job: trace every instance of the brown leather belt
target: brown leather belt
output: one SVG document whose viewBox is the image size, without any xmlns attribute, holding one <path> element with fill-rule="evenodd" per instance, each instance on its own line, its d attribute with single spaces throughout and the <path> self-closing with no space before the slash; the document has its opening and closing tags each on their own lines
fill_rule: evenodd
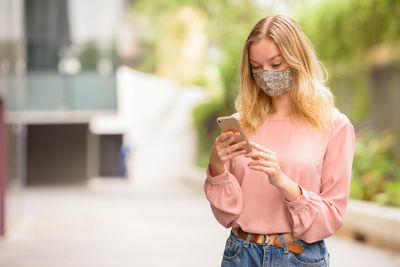
<svg viewBox="0 0 400 267">
<path fill-rule="evenodd" d="M 258 244 L 263 245 L 263 239 L 265 238 L 265 242 L 264 244 L 268 244 L 279 247 L 283 248 L 283 246 L 280 238 L 278 234 L 263 235 L 259 234 L 252 234 L 250 241 Z M 304 249 L 302 245 L 295 242 L 293 241 L 298 240 L 300 240 L 292 235 L 294 234 L 288 233 L 283 234 L 283 235 L 289 251 L 294 252 L 292 253 L 298 254 L 303 253 Z M 238 236 L 243 239 L 247 239 L 248 235 L 249 234 L 245 232 L 240 228 L 232 228 L 232 232 Z"/>
</svg>

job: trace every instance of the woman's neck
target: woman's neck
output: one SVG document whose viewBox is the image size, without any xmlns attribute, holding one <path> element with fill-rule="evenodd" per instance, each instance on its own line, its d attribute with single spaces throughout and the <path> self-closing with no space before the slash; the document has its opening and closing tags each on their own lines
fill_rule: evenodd
<svg viewBox="0 0 400 267">
<path fill-rule="evenodd" d="M 291 108 L 290 99 L 289 93 L 288 93 L 281 95 L 272 97 L 272 101 L 275 111 L 274 113 L 270 114 L 271 117 L 278 118 L 286 118 L 290 117 L 290 106 Z"/>
</svg>

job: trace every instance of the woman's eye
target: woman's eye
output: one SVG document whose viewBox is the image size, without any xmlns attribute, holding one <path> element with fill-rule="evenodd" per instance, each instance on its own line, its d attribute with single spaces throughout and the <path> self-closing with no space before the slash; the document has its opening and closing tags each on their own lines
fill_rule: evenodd
<svg viewBox="0 0 400 267">
<path fill-rule="evenodd" d="M 254 66 L 251 68 L 255 69 L 259 69 L 261 67 L 259 66 Z"/>
<path fill-rule="evenodd" d="M 275 68 L 280 66 L 282 64 L 280 63 L 278 64 L 274 64 L 271 66 L 275 67 Z"/>
</svg>

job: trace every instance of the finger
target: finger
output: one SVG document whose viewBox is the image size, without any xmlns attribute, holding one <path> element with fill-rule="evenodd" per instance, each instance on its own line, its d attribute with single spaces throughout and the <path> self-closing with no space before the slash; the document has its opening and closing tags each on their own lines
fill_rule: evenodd
<svg viewBox="0 0 400 267">
<path fill-rule="evenodd" d="M 234 152 L 233 152 L 229 154 L 230 153 L 225 154 L 221 159 L 223 161 L 229 160 L 233 158 L 242 154 L 246 153 L 246 151 L 244 150 L 238 150 Z"/>
<path fill-rule="evenodd" d="M 257 159 L 261 158 L 268 161 L 276 161 L 276 157 L 273 155 L 267 154 L 256 149 L 255 149 L 247 154 L 246 153 L 246 157 L 251 157 L 253 159 Z"/>
<path fill-rule="evenodd" d="M 246 141 L 243 141 L 236 143 L 232 145 L 230 145 L 231 151 L 234 151 L 241 148 L 244 148 L 246 144 Z"/>
<path fill-rule="evenodd" d="M 259 159 L 258 154 L 261 153 L 257 150 L 255 149 L 251 149 L 253 150 L 245 154 L 245 157 L 249 157 L 253 159 L 254 160 L 255 160 Z"/>
<path fill-rule="evenodd" d="M 242 154 L 246 153 L 248 151 L 244 150 L 237 150 L 237 151 L 230 153 L 232 154 L 227 154 L 224 158 L 227 160 L 231 159 Z"/>
<path fill-rule="evenodd" d="M 266 173 L 269 175 L 271 175 L 272 172 L 273 174 L 273 169 L 261 166 L 248 166 L 252 169 L 265 172 Z"/>
<path fill-rule="evenodd" d="M 221 145 L 224 147 L 229 146 L 240 134 L 240 132 L 235 132 L 237 133 L 232 134 L 230 137 L 223 141 L 223 143 Z"/>
<path fill-rule="evenodd" d="M 269 149 L 257 144 L 252 141 L 249 141 L 251 146 L 260 151 L 264 152 L 268 154 L 276 155 L 277 154 L 273 151 Z"/>
<path fill-rule="evenodd" d="M 276 161 L 276 157 L 273 155 L 262 152 L 260 152 L 259 154 L 259 158 L 260 157 L 263 159 L 267 161 L 272 161 L 272 162 Z"/>
<path fill-rule="evenodd" d="M 227 135 L 228 136 L 233 134 L 234 132 L 231 130 L 227 130 L 225 131 L 220 135 L 224 135 L 222 136 Z"/>
<path fill-rule="evenodd" d="M 217 138 L 219 143 L 222 143 L 230 137 L 233 133 L 233 131 L 226 131 L 224 132 L 217 137 L 219 138 Z"/>
<path fill-rule="evenodd" d="M 227 155 L 231 154 L 234 151 L 232 151 L 230 146 L 225 146 L 225 147 L 221 145 L 222 146 L 217 146 L 217 148 L 218 154 L 222 161 L 226 160 L 223 158 L 228 156 Z"/>
<path fill-rule="evenodd" d="M 227 132 L 225 132 L 218 137 L 216 141 L 217 141 L 217 144 L 222 146 L 223 147 L 227 145 L 224 145 L 224 142 L 228 140 L 233 134 L 233 132 L 231 131 Z"/>
<path fill-rule="evenodd" d="M 277 168 L 277 164 L 278 163 L 269 161 L 261 160 L 254 160 L 247 164 L 249 166 L 262 166 L 275 169 Z"/>
</svg>

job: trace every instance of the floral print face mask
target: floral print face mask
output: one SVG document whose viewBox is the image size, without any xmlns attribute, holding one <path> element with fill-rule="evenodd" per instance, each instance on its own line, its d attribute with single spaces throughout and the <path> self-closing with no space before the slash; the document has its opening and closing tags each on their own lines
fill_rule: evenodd
<svg viewBox="0 0 400 267">
<path fill-rule="evenodd" d="M 291 67 L 286 68 L 281 70 L 263 70 L 253 73 L 257 84 L 267 95 L 272 96 L 277 96 L 283 94 L 288 93 L 291 87 L 293 78 L 293 71 Z"/>
</svg>

